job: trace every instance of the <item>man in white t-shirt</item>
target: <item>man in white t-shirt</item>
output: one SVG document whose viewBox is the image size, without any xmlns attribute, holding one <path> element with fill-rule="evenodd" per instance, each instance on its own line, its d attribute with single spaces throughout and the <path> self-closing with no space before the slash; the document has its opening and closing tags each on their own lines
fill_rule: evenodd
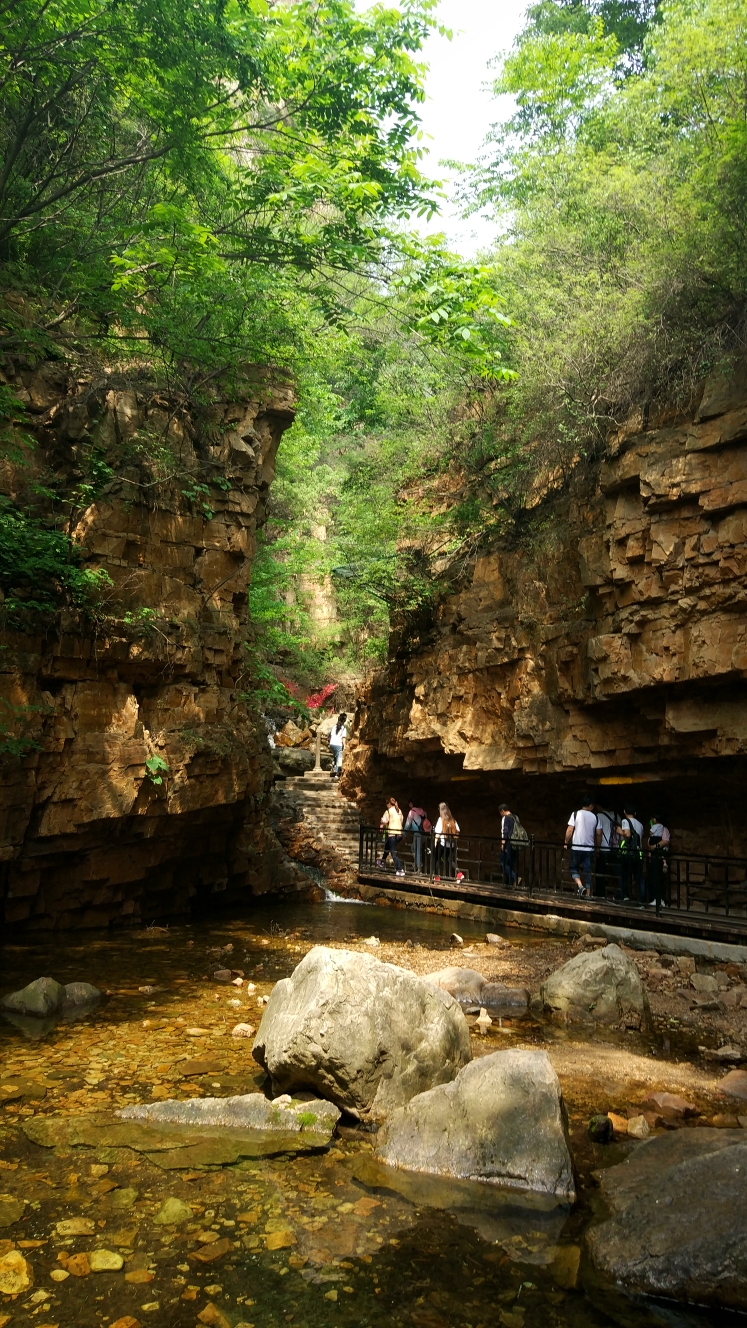
<svg viewBox="0 0 747 1328">
<path fill-rule="evenodd" d="M 601 841 L 602 832 L 593 809 L 594 805 L 593 800 L 588 800 L 581 809 L 571 814 L 566 831 L 564 848 L 571 844 L 570 865 L 570 873 L 577 886 L 577 895 L 589 897 L 591 893 L 591 880 L 594 851 Z"/>
</svg>

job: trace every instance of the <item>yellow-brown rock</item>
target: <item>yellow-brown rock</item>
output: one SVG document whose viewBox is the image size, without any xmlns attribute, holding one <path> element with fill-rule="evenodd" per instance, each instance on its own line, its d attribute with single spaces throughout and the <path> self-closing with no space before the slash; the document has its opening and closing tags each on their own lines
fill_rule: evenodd
<svg viewBox="0 0 747 1328">
<path fill-rule="evenodd" d="M 356 798 L 378 822 L 384 794 L 424 801 L 432 816 L 436 800 L 447 798 L 464 829 L 494 833 L 499 800 L 507 796 L 529 830 L 561 840 L 568 812 L 590 793 L 619 807 L 624 799 L 665 815 L 676 829 L 678 846 L 695 852 L 747 852 L 740 805 L 747 753 L 747 378 L 738 367 L 706 382 L 698 409 L 646 423 L 642 414 L 610 441 L 602 464 L 579 466 L 563 496 L 547 496 L 527 521 L 531 538 L 498 546 L 477 559 L 456 590 L 446 596 L 427 631 L 406 623 L 393 635 L 389 665 L 363 690 L 356 734 L 347 749 L 342 790 Z"/>
<path fill-rule="evenodd" d="M 195 898 L 225 891 L 242 896 L 293 884 L 294 877 L 263 810 L 272 775 L 267 741 L 252 708 L 247 655 L 247 590 L 257 530 L 263 521 L 278 443 L 294 415 L 291 388 L 269 384 L 260 372 L 248 371 L 241 383 L 201 404 L 164 393 L 144 380 L 134 384 L 96 369 L 76 373 L 61 360 L 32 367 L 5 363 L 1 377 L 25 404 L 27 415 L 15 421 L 21 449 L 23 431 L 35 438 L 22 463 L 7 459 L 0 467 L 0 491 L 39 510 L 38 485 L 54 486 L 70 514 L 69 529 L 88 567 L 105 569 L 112 583 L 94 617 L 63 607 L 50 624 L 23 612 L 7 617 L 0 635 L 0 700 L 13 725 L 36 745 L 19 759 L 5 759 L 0 776 L 0 855 L 6 923 L 40 927 L 100 926 L 185 912 Z M 100 462 L 95 494 L 81 488 L 92 455 Z"/>
</svg>

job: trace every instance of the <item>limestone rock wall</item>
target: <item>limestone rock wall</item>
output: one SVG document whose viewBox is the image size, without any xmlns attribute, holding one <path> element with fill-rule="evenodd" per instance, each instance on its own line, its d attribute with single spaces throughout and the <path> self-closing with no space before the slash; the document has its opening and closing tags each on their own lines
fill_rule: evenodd
<svg viewBox="0 0 747 1328">
<path fill-rule="evenodd" d="M 529 828 L 556 839 L 582 793 L 618 806 L 634 797 L 640 809 L 664 813 L 678 829 L 678 844 L 694 851 L 747 852 L 747 830 L 742 812 L 747 746 L 747 366 L 740 364 L 706 383 L 697 409 L 648 422 L 639 416 L 612 438 L 602 466 L 578 469 L 567 492 L 544 501 L 521 544 L 496 549 L 477 560 L 467 584 L 443 601 L 435 622 L 411 654 L 394 643 L 389 664 L 363 691 L 356 739 L 348 748 L 344 788 L 377 818 L 384 793 L 455 800 L 472 832 L 493 832 L 498 799 L 509 796 Z"/>
<path fill-rule="evenodd" d="M 193 907 L 304 884 L 291 867 L 272 829 L 266 806 L 272 776 L 269 750 L 253 706 L 247 656 L 247 589 L 257 529 L 262 522 L 279 439 L 293 417 L 292 392 L 251 373 L 229 393 L 216 391 L 201 405 L 167 394 L 146 382 L 120 379 L 99 369 L 75 371 L 60 360 L 32 367 L 5 363 L 2 377 L 26 406 L 26 416 L 6 424 L 20 442 L 0 471 L 0 491 L 39 511 L 39 489 L 56 496 L 55 509 L 69 514 L 69 531 L 82 550 L 86 566 L 105 569 L 112 582 L 93 616 L 67 607 L 51 622 L 24 610 L 5 615 L 0 640 L 0 719 L 5 733 L 22 735 L 33 743 L 20 758 L 5 754 L 0 771 L 0 897 L 5 923 L 33 927 L 102 926 L 183 914 Z M 151 775 L 145 763 L 156 756 L 168 767 Z"/>
</svg>

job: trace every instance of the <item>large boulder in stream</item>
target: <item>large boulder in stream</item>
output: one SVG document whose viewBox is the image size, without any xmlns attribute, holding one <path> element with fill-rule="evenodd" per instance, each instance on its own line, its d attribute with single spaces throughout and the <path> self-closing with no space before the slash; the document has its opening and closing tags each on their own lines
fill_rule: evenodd
<svg viewBox="0 0 747 1328">
<path fill-rule="evenodd" d="M 379 1119 L 423 1090 L 452 1079 L 471 1058 L 469 1031 L 461 1008 L 447 993 L 430 986 L 407 970 L 383 962 L 366 953 L 314 947 L 289 977 L 274 985 L 254 1043 L 253 1056 L 269 1073 L 275 1092 L 310 1090 L 362 1119 Z"/>
<path fill-rule="evenodd" d="M 578 954 L 546 979 L 540 990 L 541 1000 L 546 1011 L 571 1021 L 619 1024 L 634 1028 L 644 1028 L 650 1023 L 650 1012 L 646 992 L 636 965 L 615 943 L 594 951 Z"/>
<path fill-rule="evenodd" d="M 575 1198 L 572 1158 L 559 1082 L 546 1052 L 518 1050 L 499 1051 L 470 1062 L 453 1081 L 420 1094 L 391 1115 L 377 1136 L 376 1154 L 380 1161 L 400 1169 L 470 1180 L 478 1180 L 566 1199 Z"/>
<path fill-rule="evenodd" d="M 740 1130 L 698 1127 L 678 1130 L 639 1143 L 624 1163 L 598 1173 L 602 1192 L 612 1216 L 588 1232 L 586 1240 L 592 1261 L 601 1272 L 633 1292 L 741 1310 L 747 1306 L 747 1136 Z"/>
</svg>

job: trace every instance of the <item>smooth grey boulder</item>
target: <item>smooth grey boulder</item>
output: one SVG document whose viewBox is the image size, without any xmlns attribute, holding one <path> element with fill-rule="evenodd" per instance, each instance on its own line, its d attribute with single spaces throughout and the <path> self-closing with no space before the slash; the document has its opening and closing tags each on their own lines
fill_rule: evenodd
<svg viewBox="0 0 747 1328">
<path fill-rule="evenodd" d="M 0 1003 L 1 1007 L 9 1012 L 21 1015 L 29 1015 L 43 1018 L 62 1009 L 65 1001 L 65 988 L 52 977 L 40 977 L 21 989 L 4 997 Z"/>
<path fill-rule="evenodd" d="M 377 1135 L 376 1156 L 387 1165 L 407 1170 L 464 1179 L 485 1181 L 510 1188 L 528 1190 L 566 1200 L 575 1198 L 575 1188 L 565 1112 L 558 1078 L 545 1051 L 507 1050 L 476 1059 L 459 1072 L 455 1080 L 418 1095 L 391 1115 Z"/>
<path fill-rule="evenodd" d="M 475 970 L 456 966 L 450 966 L 425 976 L 424 980 L 429 984 L 437 987 L 446 992 L 459 1002 L 471 1005 L 479 1001 L 482 990 L 486 983 L 485 977 Z"/>
<path fill-rule="evenodd" d="M 79 982 L 65 984 L 64 991 L 63 1009 L 67 1010 L 79 1006 L 92 1004 L 102 998 L 101 990 L 86 982 Z"/>
<path fill-rule="evenodd" d="M 131 1105 L 114 1113 L 124 1120 L 148 1121 L 189 1126 L 219 1126 L 227 1128 L 290 1132 L 305 1130 L 330 1137 L 342 1113 L 333 1103 L 323 1100 L 293 1102 L 287 1095 L 273 1102 L 258 1093 L 221 1098 L 198 1098 Z"/>
<path fill-rule="evenodd" d="M 454 966 L 450 966 L 425 976 L 425 981 L 445 991 L 461 1004 L 468 1007 L 473 1005 L 489 1006 L 493 1008 L 522 1008 L 529 1004 L 530 995 L 524 988 L 510 988 L 502 983 L 489 980 L 475 970 Z"/>
<path fill-rule="evenodd" d="M 571 1021 L 611 1023 L 636 1028 L 646 1027 L 650 1021 L 650 1011 L 646 992 L 635 964 L 616 944 L 610 944 L 600 949 L 579 953 L 549 977 L 541 986 L 540 995 L 545 1010 Z"/>
<path fill-rule="evenodd" d="M 613 1216 L 587 1232 L 587 1247 L 595 1267 L 631 1291 L 714 1306 L 743 1309 L 747 1303 L 747 1141 L 743 1131 L 697 1127 L 673 1131 L 638 1144 L 625 1163 L 599 1172 L 600 1188 Z"/>
<path fill-rule="evenodd" d="M 471 1058 L 469 1031 L 461 1007 L 442 990 L 434 988 L 407 970 L 382 962 L 369 954 L 315 946 L 289 977 L 274 985 L 253 1045 L 253 1057 L 266 1069 L 277 1092 L 309 1089 L 362 1119 L 379 1119 L 428 1087 L 451 1080 Z"/>
</svg>

